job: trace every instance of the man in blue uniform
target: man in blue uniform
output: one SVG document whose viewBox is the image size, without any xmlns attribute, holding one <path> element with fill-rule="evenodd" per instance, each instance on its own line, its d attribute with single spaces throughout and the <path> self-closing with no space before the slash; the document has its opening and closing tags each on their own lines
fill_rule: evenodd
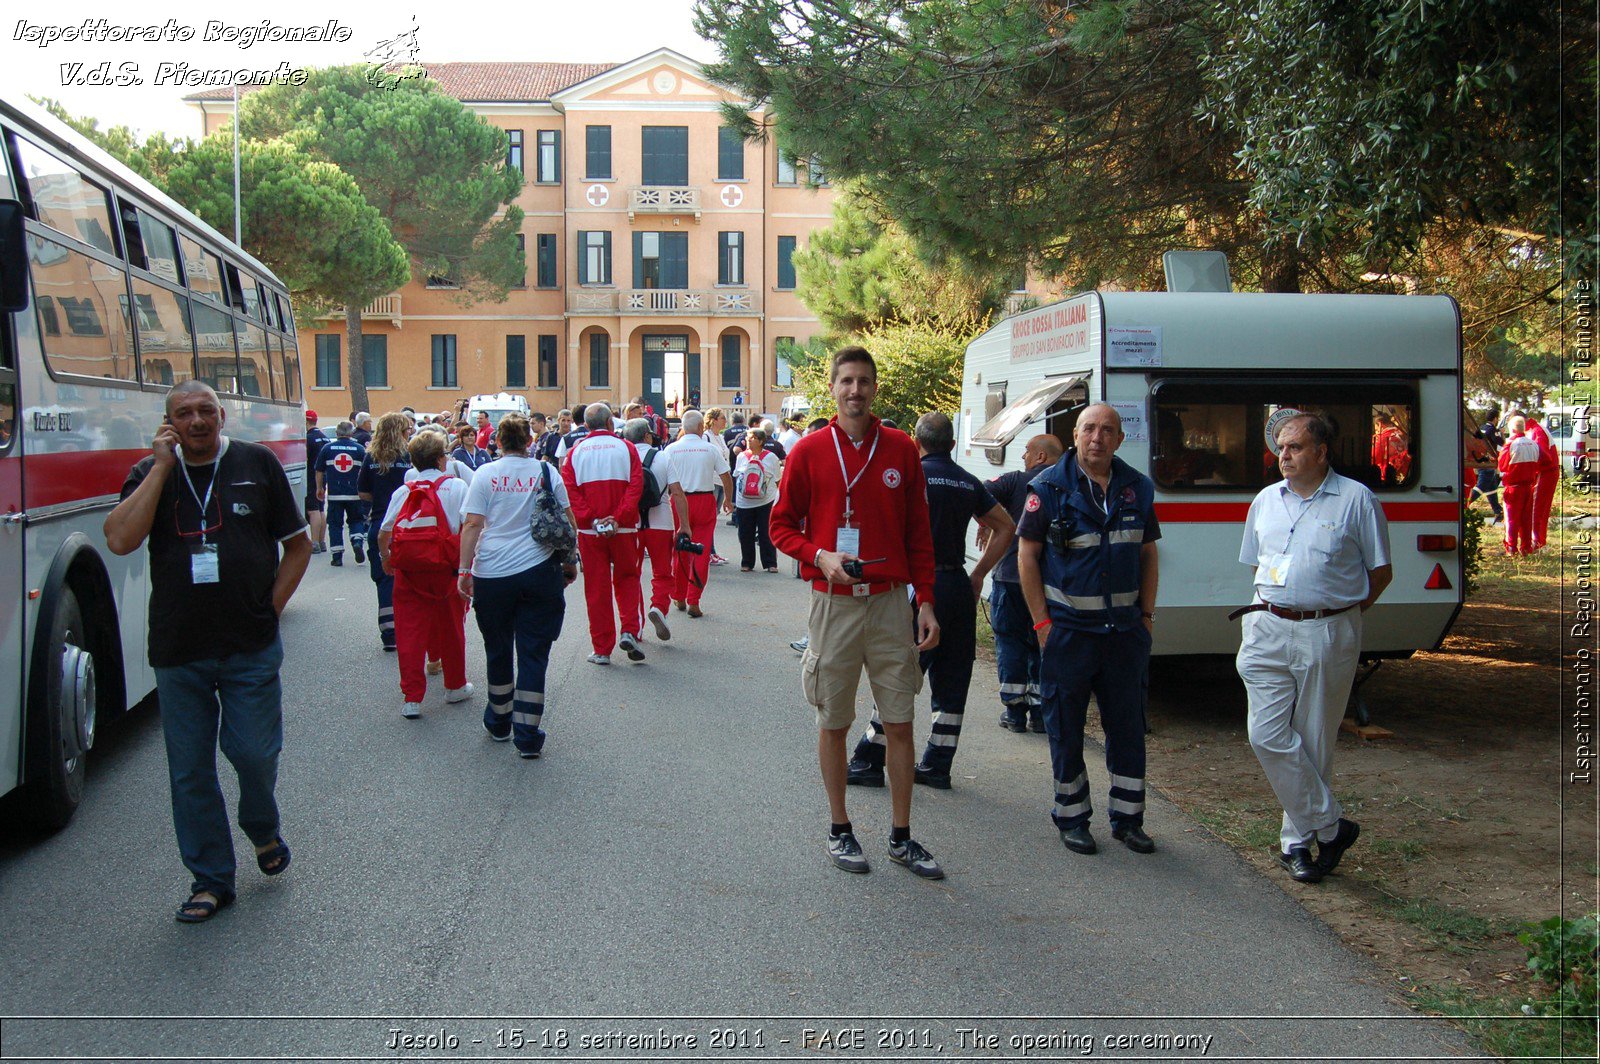
<svg viewBox="0 0 1600 1064">
<path fill-rule="evenodd" d="M 1017 561 L 1018 540 L 1014 539 L 991 576 L 990 621 L 994 633 L 1000 693 L 1003 707 L 999 725 L 1019 734 L 1029 730 L 1041 734 L 1045 732 L 1040 703 L 1040 649 L 1019 581 Z M 984 484 L 1015 522 L 1021 523 L 1030 483 L 1060 460 L 1064 448 L 1058 439 L 1051 434 L 1038 434 L 1028 441 L 1022 456 L 1024 469 L 1011 471 Z M 979 548 L 985 547 L 986 530 L 979 529 Z"/>
<path fill-rule="evenodd" d="M 358 563 L 365 562 L 365 545 L 366 523 L 363 504 L 358 495 L 359 472 L 365 457 L 365 448 L 353 438 L 354 426 L 350 421 L 341 421 L 336 429 L 336 438 L 321 447 L 316 468 L 317 494 L 326 506 L 331 545 L 331 565 L 338 567 L 343 565 L 344 531 L 347 520 L 350 528 L 352 550 Z"/>
<path fill-rule="evenodd" d="M 317 494 L 315 470 L 321 448 L 327 441 L 326 435 L 318 426 L 318 413 L 308 408 L 305 414 L 306 429 L 306 471 L 304 508 L 310 530 L 312 554 L 321 553 L 326 549 L 324 540 L 326 523 L 322 503 Z"/>
<path fill-rule="evenodd" d="M 1139 854 L 1156 849 L 1143 828 L 1145 777 L 1145 719 L 1147 676 L 1158 579 L 1157 546 L 1160 533 L 1154 510 L 1152 481 L 1114 456 L 1123 439 L 1119 414 L 1108 404 L 1096 403 L 1083 410 L 1073 431 L 1074 449 L 1031 483 L 1019 531 L 1019 578 L 1042 650 L 1041 692 L 1055 784 L 1054 820 L 1066 848 L 1085 855 L 1098 849 L 1088 827 L 1092 809 L 1083 753 L 1087 702 L 1092 691 L 1099 707 L 1110 779 L 1109 815 L 1113 836 Z"/>
<path fill-rule="evenodd" d="M 933 718 L 928 744 L 913 773 L 916 783 L 949 790 L 951 770 L 960 734 L 976 651 L 976 608 L 984 579 L 1012 543 L 1016 525 L 1001 505 L 997 504 L 982 482 L 953 462 L 954 428 L 948 415 L 933 412 L 918 419 L 914 430 L 926 483 L 935 566 L 934 611 L 942 634 L 938 646 L 919 655 L 919 665 L 929 681 Z M 885 733 L 875 710 L 849 764 L 848 784 L 884 786 Z M 986 547 L 970 575 L 965 570 L 965 547 L 969 522 L 975 519 L 988 534 Z"/>
<path fill-rule="evenodd" d="M 580 405 L 572 408 L 573 427 L 563 435 L 557 443 L 554 452 L 554 456 L 557 462 L 564 462 L 567 455 L 577 443 L 589 434 L 590 430 L 585 421 L 587 405 Z"/>
</svg>

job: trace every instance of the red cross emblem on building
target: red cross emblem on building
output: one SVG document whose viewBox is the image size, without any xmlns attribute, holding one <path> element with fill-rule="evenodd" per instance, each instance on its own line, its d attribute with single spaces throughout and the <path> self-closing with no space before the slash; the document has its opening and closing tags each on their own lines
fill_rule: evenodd
<svg viewBox="0 0 1600 1064">
<path fill-rule="evenodd" d="M 603 185 L 596 184 L 591 186 L 587 189 L 586 196 L 589 203 L 594 206 L 603 206 L 608 202 L 609 196 L 609 190 Z"/>
<path fill-rule="evenodd" d="M 721 191 L 721 200 L 726 207 L 737 207 L 742 203 L 743 195 L 742 189 L 735 185 L 726 185 Z"/>
<path fill-rule="evenodd" d="M 351 456 L 346 453 L 339 453 L 332 459 L 331 464 L 342 474 L 346 474 L 354 467 L 355 463 Z"/>
</svg>

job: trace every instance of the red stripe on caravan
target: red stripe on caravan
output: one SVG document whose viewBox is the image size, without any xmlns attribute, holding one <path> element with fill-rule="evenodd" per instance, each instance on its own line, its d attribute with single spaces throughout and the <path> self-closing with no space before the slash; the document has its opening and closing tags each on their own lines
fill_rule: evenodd
<svg viewBox="0 0 1600 1064">
<path fill-rule="evenodd" d="M 64 452 L 25 455 L 22 459 L 26 509 L 64 504 L 110 495 L 119 495 L 131 468 L 150 454 L 149 448 Z M 305 463 L 305 443 L 303 439 L 261 441 L 286 464 Z"/>
<path fill-rule="evenodd" d="M 1165 523 L 1243 523 L 1248 515 L 1249 503 L 1222 503 L 1157 503 L 1155 509 L 1158 520 Z M 1383 511 L 1390 522 L 1457 522 L 1460 516 L 1460 504 L 1448 502 L 1384 502 Z"/>
</svg>

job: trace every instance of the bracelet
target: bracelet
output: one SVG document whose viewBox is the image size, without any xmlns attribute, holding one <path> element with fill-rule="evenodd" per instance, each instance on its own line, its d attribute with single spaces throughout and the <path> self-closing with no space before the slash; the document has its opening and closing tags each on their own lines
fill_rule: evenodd
<svg viewBox="0 0 1600 1064">
<path fill-rule="evenodd" d="M 1037 632 L 1053 625 L 1053 620 L 1047 619 L 1033 624 L 1033 630 Z"/>
<path fill-rule="evenodd" d="M 458 568 L 458 575 L 466 575 L 471 573 L 471 568 Z"/>
<path fill-rule="evenodd" d="M 1155 618 L 1155 612 L 1142 612 L 1141 616 L 1147 620 L 1153 621 Z"/>
</svg>

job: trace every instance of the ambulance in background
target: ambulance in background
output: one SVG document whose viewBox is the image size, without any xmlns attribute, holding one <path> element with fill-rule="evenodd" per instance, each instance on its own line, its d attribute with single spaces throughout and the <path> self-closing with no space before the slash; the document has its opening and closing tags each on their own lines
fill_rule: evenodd
<svg viewBox="0 0 1600 1064">
<path fill-rule="evenodd" d="M 1440 645 L 1462 606 L 1461 326 L 1457 303 L 1445 296 L 1259 294 L 1193 290 L 1149 293 L 1090 291 L 1004 319 L 974 340 L 966 350 L 956 453 L 962 466 L 985 481 L 1020 466 L 1023 447 L 1031 435 L 1050 432 L 1069 447 L 1077 415 L 1089 402 L 1110 402 L 1121 415 L 1125 438 L 1117 456 L 1152 478 L 1162 535 L 1160 584 L 1153 652 L 1159 655 L 1234 655 L 1240 643 L 1240 627 L 1227 614 L 1254 600 L 1250 568 L 1238 561 L 1244 519 L 1258 490 L 1281 479 L 1266 433 L 1274 414 L 1287 408 L 1321 414 L 1333 425 L 1332 468 L 1372 488 L 1388 519 L 1395 578 L 1364 622 L 1364 659 L 1400 658 Z"/>
</svg>

